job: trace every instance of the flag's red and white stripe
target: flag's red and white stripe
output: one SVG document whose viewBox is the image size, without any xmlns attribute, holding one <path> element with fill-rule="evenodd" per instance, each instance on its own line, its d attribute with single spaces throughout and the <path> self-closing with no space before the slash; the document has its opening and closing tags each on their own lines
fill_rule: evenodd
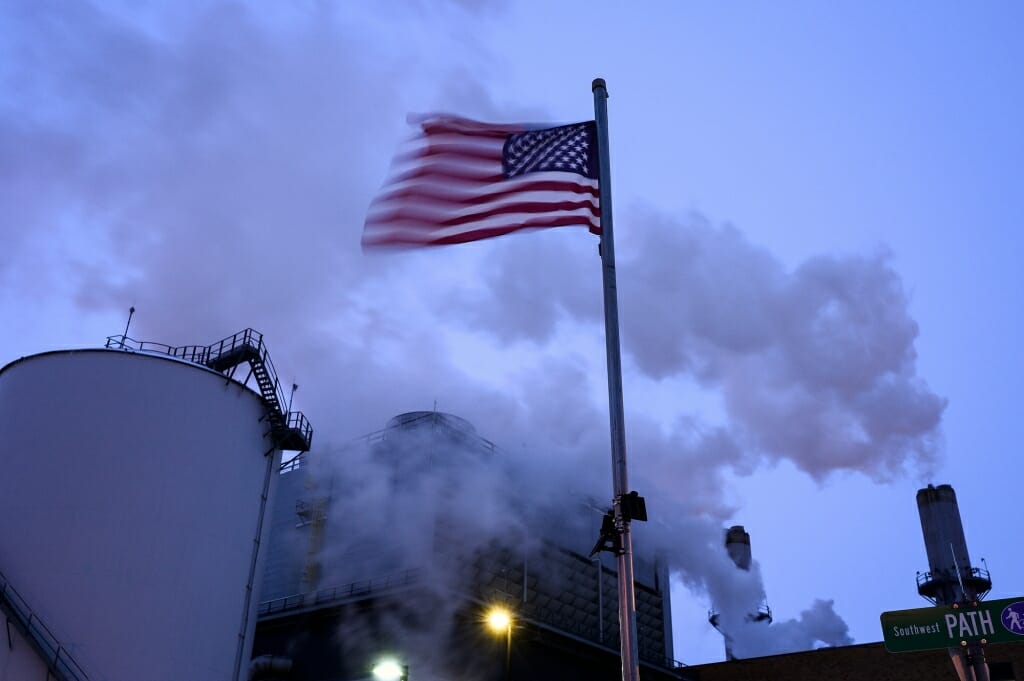
<svg viewBox="0 0 1024 681">
<path fill-rule="evenodd" d="M 551 171 L 526 173 L 509 179 L 504 176 L 502 162 L 503 145 L 510 134 L 528 130 L 526 125 L 490 125 L 453 117 L 432 117 L 419 122 L 421 130 L 394 159 L 391 177 L 371 204 L 365 223 L 362 241 L 364 247 L 436 245 L 458 243 L 494 237 L 518 230 L 567 226 L 585 226 L 595 233 L 600 233 L 598 181 L 576 173 Z"/>
</svg>

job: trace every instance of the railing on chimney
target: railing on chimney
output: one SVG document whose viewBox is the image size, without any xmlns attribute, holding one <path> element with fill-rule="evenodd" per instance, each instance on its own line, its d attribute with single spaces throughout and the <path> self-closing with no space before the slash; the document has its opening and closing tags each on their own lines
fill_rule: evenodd
<svg viewBox="0 0 1024 681">
<path fill-rule="evenodd" d="M 954 569 L 942 569 L 934 571 L 918 572 L 916 578 L 919 594 L 933 603 L 937 603 L 937 598 L 944 590 L 948 590 L 957 585 L 962 584 L 965 590 L 974 595 L 975 599 L 983 599 L 993 587 L 989 571 L 983 568 L 973 567 L 961 567 L 958 572 Z"/>
</svg>

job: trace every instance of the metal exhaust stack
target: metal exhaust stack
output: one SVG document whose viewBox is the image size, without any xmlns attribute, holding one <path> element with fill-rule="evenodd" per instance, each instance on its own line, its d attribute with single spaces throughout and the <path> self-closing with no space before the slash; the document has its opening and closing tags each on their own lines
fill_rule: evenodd
<svg viewBox="0 0 1024 681">
<path fill-rule="evenodd" d="M 930 570 L 917 575 L 918 593 L 936 605 L 950 605 L 978 601 L 988 594 L 992 586 L 988 571 L 971 565 L 955 492 L 949 484 L 919 489 L 916 497 Z M 964 648 L 948 648 L 949 654 L 961 681 L 989 681 L 989 673 L 982 644 L 972 643 Z"/>
<path fill-rule="evenodd" d="M 742 525 L 736 525 L 726 529 L 725 538 L 725 549 L 736 567 L 744 571 L 749 571 L 752 564 L 752 556 L 750 536 Z M 733 651 L 731 637 L 719 628 L 720 613 L 713 608 L 709 613 L 708 622 L 722 633 L 725 644 L 725 653 L 727 662 L 737 659 Z M 766 602 L 762 602 L 755 611 L 748 614 L 746 619 L 751 622 L 762 622 L 769 625 L 772 620 L 771 611 Z"/>
</svg>

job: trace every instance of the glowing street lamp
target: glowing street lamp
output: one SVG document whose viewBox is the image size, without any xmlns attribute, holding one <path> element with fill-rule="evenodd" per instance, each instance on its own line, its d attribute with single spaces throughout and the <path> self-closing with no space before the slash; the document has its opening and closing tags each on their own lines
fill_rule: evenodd
<svg viewBox="0 0 1024 681">
<path fill-rule="evenodd" d="M 511 615 L 508 610 L 499 607 L 495 607 L 487 613 L 486 620 L 489 627 L 494 631 L 498 633 L 504 633 L 510 630 L 512 621 Z"/>
<path fill-rule="evenodd" d="M 409 670 L 408 665 L 400 664 L 396 661 L 392 659 L 383 659 L 376 664 L 372 670 L 373 677 L 381 681 L 409 681 Z"/>
<path fill-rule="evenodd" d="M 511 613 L 506 609 L 499 607 L 493 607 L 486 615 L 486 622 L 489 628 L 497 633 L 505 633 L 506 641 L 505 680 L 508 681 L 510 677 L 510 666 L 511 634 L 513 621 Z"/>
</svg>

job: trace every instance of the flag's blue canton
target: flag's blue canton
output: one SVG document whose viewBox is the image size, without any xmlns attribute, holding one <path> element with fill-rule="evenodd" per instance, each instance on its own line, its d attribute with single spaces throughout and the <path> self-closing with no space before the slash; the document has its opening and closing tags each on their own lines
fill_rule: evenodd
<svg viewBox="0 0 1024 681">
<path fill-rule="evenodd" d="M 503 168 L 505 176 L 509 178 L 532 172 L 559 171 L 576 173 L 592 179 L 598 179 L 596 127 L 593 121 L 513 134 L 507 138 L 503 148 Z"/>
</svg>

